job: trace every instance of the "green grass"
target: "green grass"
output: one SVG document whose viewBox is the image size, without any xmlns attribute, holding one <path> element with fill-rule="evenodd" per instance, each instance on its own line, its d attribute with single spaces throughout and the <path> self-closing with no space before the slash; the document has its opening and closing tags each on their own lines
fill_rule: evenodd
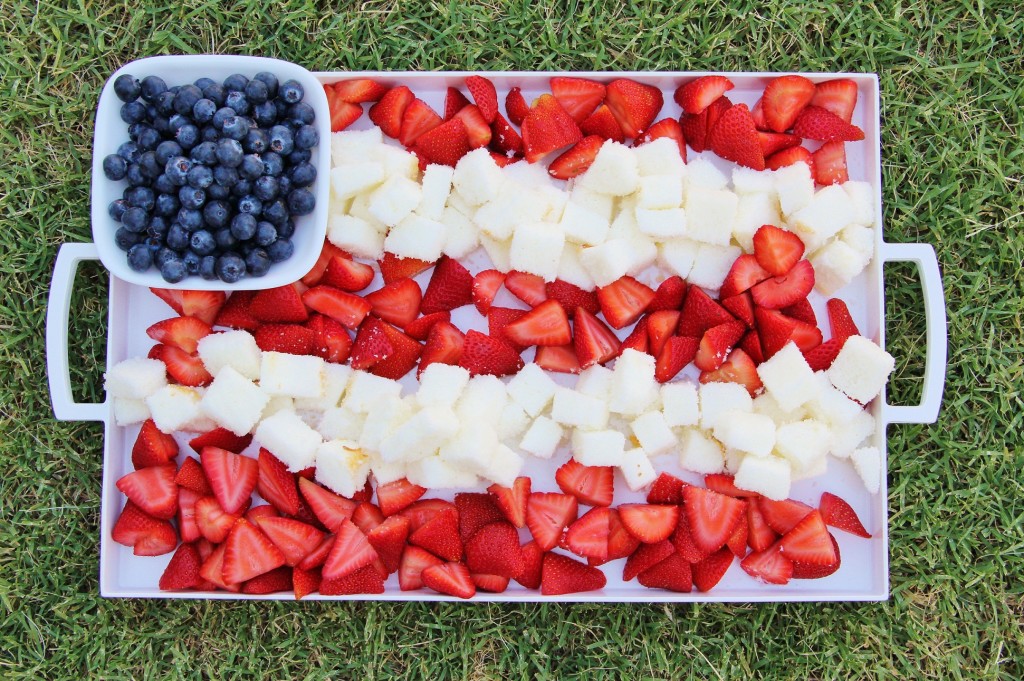
<svg viewBox="0 0 1024 681">
<path fill-rule="evenodd" d="M 1024 477 L 1022 214 L 1024 17 L 1019 2 L 791 2 L 684 3 L 378 2 L 356 3 L 164 1 L 78 3 L 11 0 L 0 19 L 0 369 L 0 678 L 142 678 L 699 678 L 846 679 L 885 677 L 1019 680 L 1024 674 Z M 941 260 L 949 318 L 950 355 L 944 406 L 938 425 L 889 427 L 892 598 L 885 604 L 655 606 L 168 602 L 100 599 L 97 580 L 102 431 L 98 424 L 54 422 L 44 376 L 43 320 L 53 258 L 61 242 L 90 240 L 88 188 L 92 116 L 101 84 L 120 63 L 146 55 L 214 51 L 283 57 L 316 69 L 419 69 L 848 70 L 880 73 L 883 100 L 885 237 L 889 242 L 932 242 Z M 915 402 L 923 369 L 923 311 L 917 273 L 902 265 L 886 268 L 888 339 L 899 366 L 891 386 L 894 402 Z M 99 399 L 105 337 L 104 273 L 94 266 L 77 279 L 71 356 L 78 399 Z"/>
</svg>

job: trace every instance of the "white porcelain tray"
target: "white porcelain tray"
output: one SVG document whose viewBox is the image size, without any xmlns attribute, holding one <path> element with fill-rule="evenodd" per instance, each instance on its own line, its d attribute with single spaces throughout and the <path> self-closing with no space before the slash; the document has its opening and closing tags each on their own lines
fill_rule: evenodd
<svg viewBox="0 0 1024 681">
<path fill-rule="evenodd" d="M 847 461 L 831 459 L 827 475 L 794 483 L 791 497 L 816 506 L 823 490 L 839 494 L 853 506 L 874 538 L 867 540 L 836 531 L 844 564 L 833 576 L 816 580 L 795 580 L 784 586 L 760 585 L 734 564 L 714 591 L 680 594 L 646 588 L 621 579 L 623 560 L 612 561 L 603 568 L 609 580 L 604 590 L 549 598 L 511 582 L 507 591 L 499 594 L 478 593 L 472 601 L 700 602 L 877 601 L 889 598 L 886 485 L 870 496 Z M 102 595 L 112 597 L 292 599 L 291 593 L 251 596 L 229 593 L 161 592 L 156 584 L 171 555 L 141 559 L 109 538 L 124 499 L 114 482 L 131 470 L 130 453 L 139 427 L 116 427 L 110 403 L 76 404 L 71 395 L 67 353 L 69 299 L 78 262 L 98 257 L 93 244 L 65 244 L 57 256 L 47 315 L 47 363 L 54 413 L 59 420 L 103 420 L 105 437 L 100 532 L 100 588 Z M 888 405 L 884 394 L 871 405 L 877 428 L 870 441 L 886 453 L 886 426 L 891 423 L 933 423 L 937 418 L 945 379 L 947 342 L 942 281 L 934 251 L 928 244 L 889 244 L 882 241 L 882 229 L 876 229 L 876 257 L 868 269 L 837 294 L 846 301 L 861 332 L 884 345 L 883 263 L 900 261 L 917 263 L 921 273 L 927 324 L 927 351 L 922 402 L 911 406 Z M 109 300 L 107 367 L 129 357 L 145 355 L 152 343 L 144 331 L 151 324 L 174 313 L 145 288 L 111 277 Z M 873 184 L 878 216 L 882 216 L 878 82 L 873 74 L 804 74 L 816 81 L 837 77 L 853 78 L 859 85 L 859 98 L 853 121 L 866 132 L 866 141 L 847 145 L 850 177 Z M 446 87 L 461 86 L 467 73 L 317 73 L 323 83 L 365 75 L 390 84 L 404 83 L 436 110 L 442 111 Z M 663 88 L 666 103 L 661 116 L 680 114 L 671 97 L 677 84 L 702 73 L 565 73 L 604 80 L 627 76 Z M 551 73 L 487 73 L 497 87 L 500 100 L 512 85 L 521 86 L 528 101 L 547 89 Z M 401 592 L 395 576 L 390 577 L 384 594 L 340 597 L 310 596 L 306 599 L 424 601 L 453 599 L 425 590 Z M 729 73 L 737 88 L 727 94 L 734 101 L 753 105 L 767 81 L 779 73 Z M 557 455 L 552 462 L 529 459 L 525 473 L 533 478 L 535 491 L 558 491 L 552 475 L 561 459 Z M 655 467 L 696 483 L 701 477 L 684 471 L 668 456 L 655 460 Z M 459 328 L 483 328 L 478 316 L 464 308 L 452 316 Z M 643 499 L 643 494 L 632 494 L 617 477 L 615 505 Z M 824 299 L 816 293 L 811 296 L 819 320 L 827 326 Z M 487 256 L 480 255 L 466 264 L 473 273 L 485 266 Z M 371 125 L 365 115 L 354 127 L 358 129 Z M 427 495 L 451 499 L 455 491 Z M 430 273 L 419 276 L 424 287 Z"/>
</svg>

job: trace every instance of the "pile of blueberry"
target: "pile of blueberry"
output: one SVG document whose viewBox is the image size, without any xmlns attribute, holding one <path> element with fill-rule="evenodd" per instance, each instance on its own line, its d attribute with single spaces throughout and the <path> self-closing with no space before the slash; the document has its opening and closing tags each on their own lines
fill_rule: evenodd
<svg viewBox="0 0 1024 681">
<path fill-rule="evenodd" d="M 108 180 L 128 182 L 122 198 L 109 204 L 110 216 L 120 224 L 114 239 L 134 271 L 145 272 L 155 265 L 166 282 L 177 282 L 192 274 L 233 284 L 245 276 L 262 277 L 273 263 L 288 259 L 293 253 L 294 218 L 312 213 L 316 201 L 311 189 L 317 174 L 310 153 L 319 141 L 313 107 L 304 101 L 303 86 L 292 79 L 279 84 L 277 76 L 263 71 L 251 79 L 239 74 L 230 76 L 221 83 L 204 77 L 187 86 L 168 86 L 162 78 L 150 75 L 140 80 L 126 73 L 114 80 L 114 91 L 123 104 L 119 113 L 128 126 L 129 140 L 103 160 L 103 171 Z"/>
</svg>

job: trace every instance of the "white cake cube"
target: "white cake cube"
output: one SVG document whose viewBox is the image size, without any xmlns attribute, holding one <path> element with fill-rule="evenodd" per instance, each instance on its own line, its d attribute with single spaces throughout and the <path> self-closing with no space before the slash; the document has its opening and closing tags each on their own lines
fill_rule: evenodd
<svg viewBox="0 0 1024 681">
<path fill-rule="evenodd" d="M 629 241 L 624 238 L 612 238 L 599 245 L 583 249 L 581 253 L 581 262 L 594 282 L 598 286 L 606 286 L 619 279 L 629 271 L 633 264 L 633 254 Z"/>
<path fill-rule="evenodd" d="M 468 370 L 458 366 L 439 363 L 432 363 L 419 376 L 419 386 L 415 396 L 419 404 L 424 407 L 434 405 L 453 407 L 462 395 L 469 382 L 470 376 Z"/>
<path fill-rule="evenodd" d="M 672 273 L 687 279 L 697 259 L 697 255 L 701 244 L 688 238 L 678 238 L 661 243 L 658 248 L 658 262 L 660 266 Z"/>
<path fill-rule="evenodd" d="M 730 242 L 731 236 L 739 201 L 735 193 L 727 189 L 710 189 L 691 185 L 687 190 L 685 202 L 686 222 L 686 237 L 698 241 L 726 247 Z"/>
<path fill-rule="evenodd" d="M 398 398 L 388 395 L 382 395 L 379 399 L 375 400 L 362 421 L 362 428 L 354 439 L 360 447 L 368 451 L 379 451 L 383 440 L 414 415 L 417 405 L 414 397 Z"/>
<path fill-rule="evenodd" d="M 332 167 L 363 161 L 373 156 L 383 143 L 383 136 L 380 128 L 374 126 L 365 130 L 348 130 L 332 133 L 330 140 L 330 146 Z"/>
<path fill-rule="evenodd" d="M 456 404 L 455 411 L 461 422 L 478 421 L 486 422 L 496 426 L 508 401 L 506 385 L 498 377 L 487 375 L 480 375 L 471 378 L 463 392 L 462 396 Z"/>
<path fill-rule="evenodd" d="M 679 464 L 683 469 L 702 474 L 720 473 L 724 468 L 724 454 L 721 444 L 706 435 L 699 428 L 685 428 L 681 434 L 679 449 Z"/>
<path fill-rule="evenodd" d="M 443 253 L 449 257 L 458 259 L 467 256 L 479 247 L 481 235 L 476 226 L 469 218 L 452 208 L 448 207 L 442 213 L 441 222 L 445 228 Z"/>
<path fill-rule="evenodd" d="M 399 257 L 406 258 L 415 258 L 429 262 L 434 262 L 439 258 L 445 246 L 447 233 L 445 225 L 440 222 L 426 218 L 416 214 L 412 214 L 405 218 L 389 231 L 384 243 L 385 250 Z"/>
<path fill-rule="evenodd" d="M 558 423 L 568 426 L 591 430 L 599 430 L 606 426 L 608 418 L 608 407 L 605 401 L 597 398 L 582 394 L 568 388 L 558 387 L 555 392 L 551 412 L 551 418 Z"/>
<path fill-rule="evenodd" d="M 850 420 L 832 425 L 830 453 L 837 458 L 848 458 L 856 448 L 875 432 L 875 420 L 868 411 L 862 410 Z"/>
<path fill-rule="evenodd" d="M 402 386 L 399 382 L 386 378 L 376 376 L 365 371 L 355 371 L 352 377 L 344 397 L 342 405 L 356 413 L 367 413 L 375 400 L 382 396 L 387 396 L 395 398 L 400 398 Z"/>
<path fill-rule="evenodd" d="M 760 193 L 774 193 L 775 187 L 774 171 L 770 170 L 759 171 L 742 166 L 736 165 L 732 171 L 732 182 L 735 192 L 740 195 Z"/>
<path fill-rule="evenodd" d="M 761 457 L 745 456 L 739 465 L 734 478 L 734 483 L 738 488 L 759 493 L 771 500 L 782 501 L 789 497 L 791 485 L 791 472 L 790 463 L 785 459 L 774 456 Z"/>
<path fill-rule="evenodd" d="M 778 200 L 774 193 L 761 192 L 757 193 L 740 194 L 736 213 L 732 227 L 732 236 L 745 252 L 753 253 L 753 236 L 760 227 L 766 224 L 777 225 L 782 225 L 782 218 L 779 211 Z"/>
<path fill-rule="evenodd" d="M 807 205 L 789 216 L 789 222 L 804 241 L 809 251 L 813 251 L 816 247 L 838 233 L 849 223 L 854 209 L 848 194 L 838 185 L 830 185 L 819 190 Z"/>
<path fill-rule="evenodd" d="M 407 477 L 410 482 L 431 489 L 460 489 L 478 486 L 479 480 L 475 474 L 447 463 L 438 456 L 428 456 L 407 464 Z"/>
<path fill-rule="evenodd" d="M 789 342 L 770 359 L 757 366 L 757 372 L 765 388 L 772 396 L 783 410 L 793 411 L 816 397 L 818 393 L 818 385 L 814 377 L 814 372 L 807 363 L 803 355 L 795 343 Z"/>
<path fill-rule="evenodd" d="M 280 411 L 285 410 L 293 411 L 295 409 L 294 404 L 294 399 L 290 397 L 282 395 L 271 396 L 262 413 L 261 419 L 267 418 Z"/>
<path fill-rule="evenodd" d="M 198 419 L 202 414 L 200 408 L 201 394 L 193 388 L 174 384 L 169 384 L 157 390 L 145 398 L 146 405 L 155 424 L 160 431 L 169 434 L 179 430 L 184 430 L 186 425 Z"/>
<path fill-rule="evenodd" d="M 665 209 L 681 207 L 683 202 L 683 183 L 681 175 L 665 174 L 667 175 L 651 175 L 640 178 L 639 189 L 637 197 L 637 207 L 648 209 Z"/>
<path fill-rule="evenodd" d="M 499 444 L 497 451 L 492 460 L 490 468 L 484 477 L 495 483 L 507 487 L 511 487 L 517 477 L 519 477 L 525 464 L 524 458 L 504 444 Z"/>
<path fill-rule="evenodd" d="M 308 355 L 296 355 L 271 351 L 262 353 L 260 373 L 260 388 L 269 395 L 283 395 L 295 398 L 301 397 L 318 398 L 323 395 L 325 361 L 320 357 Z"/>
<path fill-rule="evenodd" d="M 347 440 L 358 440 L 363 430 L 367 416 L 361 413 L 357 413 L 344 406 L 326 410 L 322 413 L 316 429 L 324 439 L 330 440 L 334 439 Z"/>
<path fill-rule="evenodd" d="M 868 403 L 882 391 L 895 365 L 894 358 L 882 348 L 863 336 L 855 335 L 847 339 L 835 360 L 826 373 L 833 385 L 850 397 L 863 404 Z"/>
<path fill-rule="evenodd" d="M 663 415 L 666 423 L 671 428 L 697 425 L 700 415 L 697 386 L 689 381 L 678 381 L 663 384 L 660 389 Z"/>
<path fill-rule="evenodd" d="M 732 475 L 735 475 L 738 470 L 741 463 L 747 455 L 742 451 L 734 449 L 726 448 L 724 455 L 724 466 L 723 471 Z"/>
<path fill-rule="evenodd" d="M 792 468 L 796 471 L 805 471 L 813 468 L 818 465 L 818 459 L 824 460 L 829 452 L 831 441 L 831 431 L 827 424 L 814 419 L 807 419 L 778 426 L 776 433 L 775 453 L 790 461 Z"/>
<path fill-rule="evenodd" d="M 637 191 L 639 181 L 638 163 L 635 156 L 629 148 L 622 144 L 607 140 L 602 146 L 589 169 L 577 178 L 577 185 L 598 193 L 614 196 L 623 196 Z"/>
<path fill-rule="evenodd" d="M 445 165 L 429 164 L 423 172 L 421 184 L 422 188 L 421 201 L 416 209 L 417 213 L 426 218 L 434 220 L 441 220 L 446 203 L 451 192 L 454 169 Z"/>
<path fill-rule="evenodd" d="M 286 465 L 289 471 L 297 472 L 314 465 L 317 451 L 322 441 L 321 435 L 304 422 L 294 411 L 282 410 L 259 422 L 254 435 L 254 440 L 261 446 L 265 448 Z"/>
<path fill-rule="evenodd" d="M 815 251 L 809 258 L 815 272 L 815 288 L 824 295 L 829 296 L 840 290 L 852 281 L 866 266 L 866 262 L 863 256 L 842 240 L 833 240 Z"/>
<path fill-rule="evenodd" d="M 383 223 L 374 215 L 369 211 L 370 197 L 370 192 L 354 196 L 350 202 L 347 214 L 360 219 L 367 223 L 370 227 L 384 235 L 388 230 L 388 226 Z"/>
<path fill-rule="evenodd" d="M 853 209 L 850 222 L 872 228 L 876 223 L 875 212 L 875 195 L 871 184 L 863 181 L 847 181 L 841 185 L 850 198 Z"/>
<path fill-rule="evenodd" d="M 519 448 L 525 452 L 541 459 L 549 459 L 553 456 L 564 436 L 564 431 L 560 425 L 546 416 L 538 416 L 527 430 L 519 444 Z"/>
<path fill-rule="evenodd" d="M 166 370 L 164 363 L 156 359 L 140 358 L 131 358 L 117 363 L 106 372 L 104 386 L 106 391 L 111 397 L 138 400 L 143 400 L 167 385 Z"/>
<path fill-rule="evenodd" d="M 724 246 L 705 243 L 700 243 L 694 264 L 688 275 L 688 280 L 690 284 L 713 290 L 719 289 L 727 276 L 734 262 L 742 253 L 740 248 L 732 245 Z"/>
<path fill-rule="evenodd" d="M 709 160 L 700 156 L 689 161 L 686 167 L 686 178 L 689 187 L 716 190 L 724 189 L 728 184 L 728 177 Z"/>
<path fill-rule="evenodd" d="M 381 458 L 385 461 L 402 461 L 411 462 L 433 455 L 444 443 L 458 432 L 460 424 L 453 411 L 449 408 L 432 406 L 420 410 L 381 441 L 380 452 Z"/>
<path fill-rule="evenodd" d="M 331 188 L 337 198 L 343 200 L 367 192 L 383 182 L 385 178 L 384 167 L 382 163 L 374 161 L 352 163 L 340 166 L 331 170 L 330 175 Z"/>
<path fill-rule="evenodd" d="M 231 330 L 207 335 L 198 342 L 197 352 L 207 370 L 212 375 L 218 374 L 224 367 L 230 366 L 250 380 L 258 380 L 260 376 L 262 353 L 251 333 L 244 330 Z"/>
<path fill-rule="evenodd" d="M 682 178 L 687 168 L 680 154 L 678 144 L 670 138 L 658 138 L 633 148 L 633 153 L 637 160 L 638 173 L 643 177 L 655 175 L 676 175 Z"/>
<path fill-rule="evenodd" d="M 882 472 L 881 452 L 878 448 L 873 446 L 856 449 L 850 457 L 855 469 L 869 493 L 874 494 L 878 492 L 881 484 Z"/>
<path fill-rule="evenodd" d="M 808 403 L 794 410 L 788 411 L 783 409 L 769 392 L 764 392 L 753 399 L 753 409 L 755 413 L 761 414 L 770 418 L 778 425 L 802 420 L 808 413 L 808 406 L 814 403 L 814 400 L 809 401 Z M 832 389 L 830 383 L 828 388 Z"/>
<path fill-rule="evenodd" d="M 595 364 L 580 372 L 575 387 L 576 391 L 586 395 L 601 399 L 607 399 L 610 393 L 613 371 L 605 366 L 599 364 Z"/>
<path fill-rule="evenodd" d="M 506 273 L 512 269 L 510 257 L 511 240 L 498 240 L 482 232 L 479 236 L 480 243 L 491 262 L 494 268 Z"/>
<path fill-rule="evenodd" d="M 269 396 L 254 383 L 228 365 L 218 373 L 203 396 L 200 405 L 201 410 L 221 426 L 240 436 L 250 433 L 260 419 L 264 408 L 269 400 Z"/>
<path fill-rule="evenodd" d="M 682 236 L 687 233 L 687 214 L 682 208 L 653 208 L 637 207 L 635 212 L 638 229 L 642 233 L 658 241 L 663 241 Z"/>
<path fill-rule="evenodd" d="M 627 254 L 630 265 L 626 273 L 635 277 L 641 273 L 656 262 L 658 255 L 657 244 L 653 238 L 643 234 L 638 234 L 633 237 L 625 239 L 628 250 Z"/>
<path fill-rule="evenodd" d="M 745 387 L 737 383 L 708 382 L 699 386 L 699 397 L 701 413 L 700 427 L 711 432 L 717 426 L 720 420 L 732 410 L 752 412 L 752 400 Z"/>
<path fill-rule="evenodd" d="M 557 277 L 562 251 L 565 244 L 565 235 L 559 225 L 552 223 L 535 222 L 522 224 L 515 228 L 511 243 L 509 256 L 512 269 L 537 275 L 548 281 L 554 281 Z"/>
<path fill-rule="evenodd" d="M 529 416 L 535 417 L 542 413 L 552 401 L 558 386 L 543 369 L 536 364 L 531 362 L 525 365 L 507 384 L 507 391 L 509 396 L 518 403 Z"/>
<path fill-rule="evenodd" d="M 150 418 L 150 414 L 149 409 L 144 399 L 135 399 L 119 397 L 113 397 L 112 399 L 115 421 L 118 426 L 125 426 L 142 422 Z"/>
<path fill-rule="evenodd" d="M 443 461 L 454 467 L 482 476 L 490 469 L 492 461 L 497 452 L 499 441 L 494 427 L 489 424 L 479 422 L 473 423 L 463 422 L 456 434 L 440 446 L 439 455 Z"/>
<path fill-rule="evenodd" d="M 374 225 L 358 217 L 350 215 L 333 215 L 329 217 L 327 239 L 334 245 L 358 257 L 370 259 L 378 259 L 383 256 L 385 234 L 377 229 Z"/>
<path fill-rule="evenodd" d="M 801 480 L 819 477 L 827 473 L 829 457 L 821 457 L 816 459 L 806 468 L 802 469 L 798 469 L 795 463 L 790 459 L 791 469 L 791 480 L 794 482 Z"/>
<path fill-rule="evenodd" d="M 407 465 L 403 462 L 384 462 L 377 456 L 371 456 L 371 472 L 377 484 L 382 485 L 399 480 L 407 477 Z"/>
<path fill-rule="evenodd" d="M 630 427 L 640 445 L 650 457 L 654 457 L 669 453 L 677 447 L 678 440 L 666 421 L 662 411 L 651 411 L 641 415 L 631 422 Z"/>
<path fill-rule="evenodd" d="M 581 261 L 582 250 L 580 246 L 570 243 L 566 243 L 563 249 L 558 271 L 558 279 L 574 285 L 588 291 L 594 290 L 596 286 L 591 276 Z"/>
<path fill-rule="evenodd" d="M 480 205 L 498 196 L 505 181 L 504 175 L 491 156 L 487 148 L 478 148 L 463 156 L 457 163 L 453 177 L 453 184 L 458 193 L 471 205 Z"/>
<path fill-rule="evenodd" d="M 561 216 L 560 225 L 567 241 L 587 246 L 592 246 L 602 243 L 608 235 L 610 224 L 608 219 L 577 202 L 570 199 L 566 204 Z"/>
<path fill-rule="evenodd" d="M 325 363 L 322 374 L 323 380 L 323 389 L 320 396 L 307 398 L 295 398 L 295 408 L 319 411 L 324 411 L 338 406 L 352 377 L 355 372 L 349 365 L 330 363 Z"/>
<path fill-rule="evenodd" d="M 383 164 L 386 177 L 398 176 L 419 182 L 420 178 L 419 160 L 416 155 L 401 148 L 387 144 L 382 144 L 377 147 L 375 160 L 379 160 Z"/>
<path fill-rule="evenodd" d="M 626 442 L 624 434 L 619 430 L 597 430 L 591 431 L 575 430 L 571 436 L 572 457 L 581 464 L 588 466 L 619 466 L 622 462 L 625 451 Z"/>
<path fill-rule="evenodd" d="M 818 393 L 816 397 L 805 405 L 808 413 L 815 418 L 831 425 L 840 424 L 851 420 L 864 409 L 856 402 L 847 397 L 843 392 L 834 387 L 824 371 L 817 371 L 815 377 L 818 387 Z"/>
<path fill-rule="evenodd" d="M 722 415 L 718 420 L 714 428 L 714 436 L 728 448 L 732 448 L 757 457 L 766 457 L 771 453 L 775 445 L 776 433 L 776 427 L 774 421 L 766 416 L 746 411 L 734 411 Z"/>
<path fill-rule="evenodd" d="M 370 194 L 368 211 L 384 224 L 390 227 L 395 225 L 411 213 L 419 205 L 422 198 L 422 189 L 419 183 L 402 176 L 395 175 L 388 178 Z"/>
<path fill-rule="evenodd" d="M 780 168 L 774 172 L 775 182 L 775 189 L 777 193 L 781 212 L 785 216 L 789 216 L 809 204 L 814 195 L 814 183 L 809 166 L 802 161 L 794 164 Z"/>
<path fill-rule="evenodd" d="M 496 428 L 500 439 L 507 442 L 516 441 L 524 433 L 531 423 L 531 418 L 516 401 L 509 400 L 500 413 Z"/>
<path fill-rule="evenodd" d="M 471 219 L 478 229 L 497 239 L 504 240 L 511 238 L 516 225 L 541 221 L 548 209 L 542 194 L 538 190 L 523 189 L 513 192 L 506 186 L 501 193 L 493 199 L 479 206 Z"/>
<path fill-rule="evenodd" d="M 875 249 L 875 229 L 854 223 L 850 223 L 840 233 L 838 239 L 854 250 L 860 257 L 865 267 L 873 258 Z"/>
<path fill-rule="evenodd" d="M 626 349 L 616 361 L 611 382 L 608 410 L 614 413 L 632 416 L 643 414 L 660 398 L 659 385 L 654 377 L 655 359 L 649 355 L 632 349 Z"/>
<path fill-rule="evenodd" d="M 643 448 L 632 448 L 625 452 L 619 467 L 624 478 L 630 490 L 636 492 L 651 484 L 657 477 L 657 473 L 654 468 L 647 453 Z"/>
<path fill-rule="evenodd" d="M 319 445 L 315 454 L 316 464 L 315 479 L 329 489 L 344 497 L 351 497 L 358 491 L 363 489 L 370 471 L 370 457 L 353 442 L 342 440 L 330 440 Z"/>
</svg>

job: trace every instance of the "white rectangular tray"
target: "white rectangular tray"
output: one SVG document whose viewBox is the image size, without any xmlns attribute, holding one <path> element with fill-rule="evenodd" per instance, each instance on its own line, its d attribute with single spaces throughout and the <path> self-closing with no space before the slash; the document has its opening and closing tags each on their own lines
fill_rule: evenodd
<svg viewBox="0 0 1024 681">
<path fill-rule="evenodd" d="M 830 578 L 794 581 L 782 587 L 757 583 L 735 564 L 711 593 L 681 594 L 647 588 L 621 580 L 623 560 L 612 561 L 603 567 L 609 581 L 603 590 L 550 598 L 511 582 L 507 591 L 499 594 L 478 593 L 472 601 L 699 602 L 869 601 L 886 600 L 889 592 L 886 484 L 875 496 L 867 493 L 849 462 L 832 458 L 826 475 L 794 483 L 791 497 L 816 506 L 823 491 L 839 494 L 853 506 L 874 538 L 867 540 L 836 531 L 844 563 Z M 926 244 L 887 244 L 882 239 L 879 91 L 877 77 L 872 74 L 803 74 L 816 81 L 845 76 L 858 82 L 859 95 L 853 121 L 865 131 L 866 141 L 847 145 L 850 178 L 872 183 L 879 222 L 876 231 L 876 255 L 868 269 L 837 294 L 846 301 L 861 332 L 885 346 L 883 263 L 904 260 L 916 263 L 921 271 L 927 324 L 927 352 L 922 403 L 911 406 L 887 405 L 884 392 L 870 407 L 877 424 L 870 442 L 886 452 L 886 426 L 890 423 L 932 423 L 937 418 L 945 377 L 947 341 L 942 282 L 933 248 Z M 65 244 L 57 256 L 47 315 L 47 361 L 53 411 L 59 420 L 103 420 L 105 428 L 100 534 L 100 592 L 107 597 L 250 599 L 292 599 L 291 593 L 251 596 L 231 593 L 163 592 L 156 585 L 171 555 L 141 559 L 109 537 L 124 501 L 114 482 L 132 470 L 130 454 L 139 426 L 123 428 L 115 425 L 110 401 L 98 404 L 75 403 L 71 395 L 67 361 L 68 318 L 72 286 L 78 262 L 98 258 L 94 244 Z M 112 277 L 109 292 L 107 367 L 130 357 L 144 356 L 153 343 L 144 332 L 149 325 L 174 313 L 146 289 Z M 662 88 L 666 101 L 660 117 L 680 115 L 671 95 L 679 83 L 705 73 L 532 73 L 494 72 L 485 74 L 495 83 L 502 101 L 509 87 L 520 85 L 527 101 L 547 90 L 550 76 L 571 75 L 609 81 L 618 77 L 633 78 Z M 370 77 L 390 85 L 405 84 L 437 111 L 443 111 L 447 86 L 462 86 L 468 73 L 427 73 L 363 72 L 316 74 L 325 83 L 356 77 Z M 390 576 L 384 594 L 334 597 L 311 595 L 306 599 L 422 601 L 454 600 L 427 590 L 400 592 L 395 575 Z M 753 105 L 773 73 L 727 73 L 736 86 L 728 95 L 731 100 Z M 549 462 L 529 458 L 524 473 L 534 479 L 534 491 L 558 491 L 552 474 L 564 455 Z M 695 483 L 702 477 L 681 470 L 670 455 L 655 460 L 656 468 Z M 633 494 L 619 478 L 616 484 L 616 504 L 642 500 L 644 494 Z M 811 299 L 819 320 L 825 321 L 824 298 L 814 292 Z M 486 255 L 466 263 L 473 273 L 486 266 Z M 459 318 L 458 310 L 452 320 L 462 328 L 482 326 Z M 455 491 L 431 492 L 427 495 L 451 499 Z M 707 152 L 701 155 L 726 168 L 730 165 Z M 364 115 L 353 128 L 358 129 L 372 125 Z M 557 379 L 572 384 L 569 376 Z M 183 440 L 183 453 L 191 452 Z"/>
</svg>

